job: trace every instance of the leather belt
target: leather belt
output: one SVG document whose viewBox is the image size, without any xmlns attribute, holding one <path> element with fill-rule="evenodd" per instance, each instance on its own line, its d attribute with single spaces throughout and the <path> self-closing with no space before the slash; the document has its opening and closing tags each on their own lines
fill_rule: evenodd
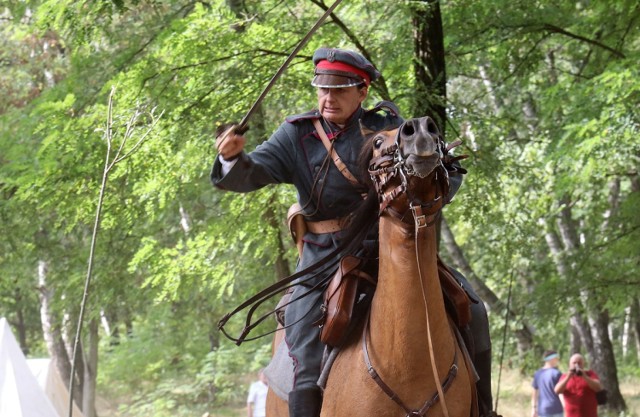
<svg viewBox="0 0 640 417">
<path fill-rule="evenodd" d="M 319 234 L 334 233 L 343 230 L 346 218 L 341 218 L 337 219 L 332 219 L 320 221 L 307 221 L 306 223 L 308 231 L 309 231 L 315 234 Z"/>
</svg>

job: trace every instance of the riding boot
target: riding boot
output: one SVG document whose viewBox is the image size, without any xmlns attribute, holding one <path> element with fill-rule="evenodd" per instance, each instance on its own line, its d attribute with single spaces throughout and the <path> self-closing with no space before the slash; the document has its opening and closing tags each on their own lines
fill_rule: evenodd
<svg viewBox="0 0 640 417">
<path fill-rule="evenodd" d="M 319 388 L 308 388 L 304 389 L 299 389 L 291 391 L 288 396 L 289 410 L 289 417 L 319 417 L 322 404 L 322 394 Z"/>
<path fill-rule="evenodd" d="M 480 417 L 499 417 L 493 410 L 493 406 L 491 384 L 491 349 L 479 352 L 474 355 L 474 363 L 479 379 L 476 385 L 477 388 Z"/>
</svg>

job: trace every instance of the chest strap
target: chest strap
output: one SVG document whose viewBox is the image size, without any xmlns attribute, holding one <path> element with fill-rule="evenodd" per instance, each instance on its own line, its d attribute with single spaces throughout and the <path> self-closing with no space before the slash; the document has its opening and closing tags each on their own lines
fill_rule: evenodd
<svg viewBox="0 0 640 417">
<path fill-rule="evenodd" d="M 321 139 L 323 144 L 330 155 L 335 165 L 344 177 L 351 183 L 355 185 L 361 185 L 358 181 L 348 169 L 347 167 L 335 150 L 325 132 L 319 119 L 313 119 L 312 121 L 317 133 Z"/>
</svg>

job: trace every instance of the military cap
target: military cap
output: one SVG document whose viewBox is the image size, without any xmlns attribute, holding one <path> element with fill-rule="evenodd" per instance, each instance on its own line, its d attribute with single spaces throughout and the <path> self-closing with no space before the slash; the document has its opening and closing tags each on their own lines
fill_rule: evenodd
<svg viewBox="0 0 640 417">
<path fill-rule="evenodd" d="M 344 49 L 330 48 L 320 48 L 313 54 L 313 62 L 315 66 L 314 78 L 311 83 L 314 87 L 329 88 L 334 88 L 349 87 L 364 84 L 369 86 L 371 82 L 379 78 L 380 74 L 372 64 L 364 57 L 360 54 L 354 51 Z"/>
</svg>

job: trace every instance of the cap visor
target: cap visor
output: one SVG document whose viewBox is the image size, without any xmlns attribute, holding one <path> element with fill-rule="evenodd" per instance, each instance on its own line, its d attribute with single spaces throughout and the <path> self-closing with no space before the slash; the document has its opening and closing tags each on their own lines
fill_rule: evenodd
<svg viewBox="0 0 640 417">
<path fill-rule="evenodd" d="M 356 86 L 365 83 L 360 79 L 356 79 L 348 77 L 326 74 L 319 74 L 314 77 L 311 83 L 312 86 L 320 88 L 342 88 Z"/>
</svg>

